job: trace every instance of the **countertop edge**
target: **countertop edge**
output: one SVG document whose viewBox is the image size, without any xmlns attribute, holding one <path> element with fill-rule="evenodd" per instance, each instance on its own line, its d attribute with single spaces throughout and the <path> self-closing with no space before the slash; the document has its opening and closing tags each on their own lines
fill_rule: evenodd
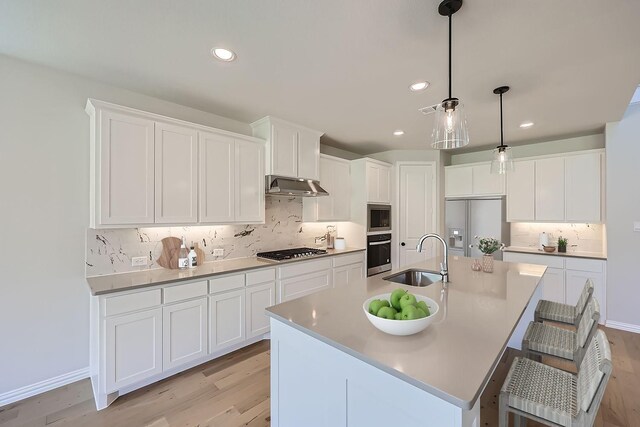
<svg viewBox="0 0 640 427">
<path fill-rule="evenodd" d="M 269 317 L 308 335 L 330 346 L 374 367 L 420 389 L 446 401 L 464 410 L 470 410 L 473 406 L 479 397 L 479 393 L 472 401 L 465 401 L 445 393 L 440 390 L 413 378 L 383 364 L 381 364 L 346 346 L 340 344 L 326 337 L 288 320 L 272 312 L 267 307 L 266 313 Z"/>
<path fill-rule="evenodd" d="M 607 261 L 607 255 L 603 253 L 599 255 L 585 253 L 575 252 L 561 253 L 556 251 L 550 253 L 538 250 L 534 248 L 518 247 L 514 247 L 508 246 L 503 249 L 503 252 L 521 253 L 535 255 L 553 256 L 557 257 L 576 258 L 592 259 L 596 260 L 600 260 Z"/>
<path fill-rule="evenodd" d="M 192 270 L 173 270 L 178 274 L 181 272 L 189 272 L 193 271 L 195 274 L 189 276 L 164 279 L 160 279 L 156 281 L 130 285 L 122 288 L 114 289 L 95 290 L 91 285 L 92 280 L 102 280 L 108 277 L 124 277 L 157 271 L 167 271 L 167 269 L 154 269 L 117 273 L 113 273 L 105 275 L 91 276 L 85 278 L 92 296 L 96 296 L 129 291 L 175 283 L 185 282 L 200 279 L 207 279 L 212 277 L 271 267 L 277 267 L 303 261 L 308 261 L 366 251 L 366 248 L 347 248 L 347 249 L 306 258 L 301 258 L 283 261 L 276 261 L 260 260 L 254 257 L 245 257 L 248 258 L 254 258 L 255 262 L 260 264 L 252 265 L 216 272 L 209 272 L 198 274 Z M 214 261 L 206 264 L 216 263 L 221 261 Z"/>
</svg>

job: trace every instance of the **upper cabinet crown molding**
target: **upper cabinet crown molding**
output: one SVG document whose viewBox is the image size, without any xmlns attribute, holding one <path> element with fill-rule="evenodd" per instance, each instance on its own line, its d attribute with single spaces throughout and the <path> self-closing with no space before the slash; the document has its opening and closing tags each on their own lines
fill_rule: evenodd
<svg viewBox="0 0 640 427">
<path fill-rule="evenodd" d="M 319 171 L 320 138 L 324 133 L 284 120 L 269 115 L 251 124 L 254 136 L 266 140 L 266 153 L 265 158 L 266 174 L 270 175 L 319 180 Z"/>
<path fill-rule="evenodd" d="M 161 225 L 183 225 L 241 223 L 264 223 L 264 143 L 261 139 L 196 124 L 105 102 L 89 99 L 85 108 L 90 117 L 90 228 L 110 228 Z"/>
</svg>

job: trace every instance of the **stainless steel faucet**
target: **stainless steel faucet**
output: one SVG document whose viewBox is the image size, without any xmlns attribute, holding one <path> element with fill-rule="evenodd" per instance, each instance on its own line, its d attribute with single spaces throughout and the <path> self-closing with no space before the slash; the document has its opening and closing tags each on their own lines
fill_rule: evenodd
<svg viewBox="0 0 640 427">
<path fill-rule="evenodd" d="M 422 236 L 419 241 L 417 247 L 417 252 L 422 252 L 423 243 L 427 239 L 432 237 L 438 239 L 442 244 L 444 253 L 444 257 L 443 262 L 439 264 L 441 269 L 440 273 L 443 278 L 443 283 L 449 283 L 448 268 L 448 246 L 446 242 L 442 237 L 437 234 L 433 233 L 429 233 Z"/>
</svg>

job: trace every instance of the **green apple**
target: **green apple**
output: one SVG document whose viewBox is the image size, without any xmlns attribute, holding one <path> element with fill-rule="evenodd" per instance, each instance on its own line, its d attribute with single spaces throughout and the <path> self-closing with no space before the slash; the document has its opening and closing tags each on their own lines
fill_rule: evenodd
<svg viewBox="0 0 640 427">
<path fill-rule="evenodd" d="M 395 316 L 395 320 L 402 320 L 402 312 L 396 312 Z"/>
<path fill-rule="evenodd" d="M 402 313 L 402 319 L 405 320 L 413 320 L 418 318 L 418 315 L 416 307 L 412 305 L 407 305 L 403 308 Z"/>
<path fill-rule="evenodd" d="M 417 302 L 415 296 L 409 293 L 405 293 L 400 299 L 400 305 L 403 310 L 406 306 L 412 305 L 410 306 L 415 306 Z"/>
<path fill-rule="evenodd" d="M 375 315 L 377 315 L 378 311 L 383 307 L 387 307 L 389 306 L 389 302 L 385 300 L 376 299 L 372 301 L 371 301 L 369 305 L 369 313 Z"/>
<path fill-rule="evenodd" d="M 385 307 L 380 308 L 377 314 L 378 317 L 388 319 L 394 320 L 396 315 L 397 311 L 392 307 L 385 306 Z"/>
<path fill-rule="evenodd" d="M 422 308 L 417 307 L 416 310 L 416 311 L 418 314 L 418 318 L 423 318 L 427 317 L 426 313 L 424 312 Z"/>
<path fill-rule="evenodd" d="M 425 301 L 419 301 L 418 303 L 417 301 L 416 307 L 422 309 L 426 316 L 430 316 L 430 311 Z"/>
<path fill-rule="evenodd" d="M 390 299 L 391 299 L 391 305 L 397 310 L 401 310 L 402 308 L 400 304 L 400 298 L 407 293 L 407 291 L 403 289 L 399 288 L 392 292 Z"/>
</svg>

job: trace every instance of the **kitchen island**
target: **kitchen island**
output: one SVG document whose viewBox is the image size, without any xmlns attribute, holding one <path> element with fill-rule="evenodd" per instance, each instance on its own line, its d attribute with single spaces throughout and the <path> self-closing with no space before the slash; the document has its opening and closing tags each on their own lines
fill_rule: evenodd
<svg viewBox="0 0 640 427">
<path fill-rule="evenodd" d="M 533 317 L 533 309 L 540 296 L 539 283 L 547 267 L 495 261 L 493 273 L 474 272 L 470 269 L 472 258 L 451 257 L 449 261 L 450 284 L 437 282 L 423 288 L 400 285 L 383 279 L 403 269 L 365 279 L 346 288 L 331 289 L 268 308 L 271 324 L 271 422 L 274 427 L 305 426 L 382 426 L 386 425 L 417 426 L 480 426 L 479 398 L 508 344 Z M 362 303 L 371 296 L 391 292 L 399 286 L 436 300 L 441 305 L 433 324 L 421 333 L 404 337 L 387 335 L 370 324 L 363 312 Z M 433 259 L 410 267 L 436 271 L 439 261 Z"/>
</svg>

